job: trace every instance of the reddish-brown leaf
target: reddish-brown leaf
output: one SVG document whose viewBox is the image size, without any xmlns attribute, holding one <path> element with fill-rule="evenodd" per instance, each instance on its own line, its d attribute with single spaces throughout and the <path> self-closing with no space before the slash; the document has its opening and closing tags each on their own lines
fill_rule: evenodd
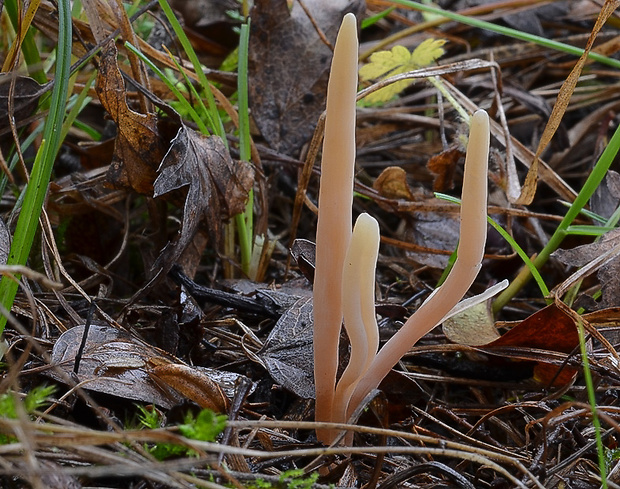
<svg viewBox="0 0 620 489">
<path fill-rule="evenodd" d="M 450 148 L 430 158 L 427 164 L 427 168 L 436 176 L 433 185 L 433 191 L 442 192 L 454 188 L 454 175 L 457 164 L 460 158 L 464 156 L 463 152 L 456 148 Z"/>
<path fill-rule="evenodd" d="M 526 319 L 496 340 L 482 347 L 490 352 L 501 350 L 511 361 L 519 358 L 519 350 L 523 351 L 525 357 L 530 359 L 535 358 L 536 353 L 531 350 L 543 350 L 552 352 L 571 353 L 579 344 L 578 332 L 572 318 L 552 304 L 540 310 Z M 535 366 L 534 377 L 539 382 L 548 384 L 553 381 L 553 385 L 557 386 L 564 385 L 574 377 L 576 370 L 566 366 L 560 371 L 561 367 L 545 362 L 542 357 Z"/>
<path fill-rule="evenodd" d="M 156 177 L 156 170 L 165 152 L 164 139 L 158 134 L 156 114 L 141 114 L 131 109 L 127 103 L 125 85 L 117 61 L 117 50 L 114 42 L 109 42 L 103 47 L 100 62 L 99 73 L 97 79 L 96 90 L 102 105 L 117 125 L 118 132 L 115 143 L 114 157 L 108 172 L 108 180 L 113 186 L 123 188 L 131 188 L 137 192 L 149 195 L 153 193 L 153 183 Z"/>
</svg>

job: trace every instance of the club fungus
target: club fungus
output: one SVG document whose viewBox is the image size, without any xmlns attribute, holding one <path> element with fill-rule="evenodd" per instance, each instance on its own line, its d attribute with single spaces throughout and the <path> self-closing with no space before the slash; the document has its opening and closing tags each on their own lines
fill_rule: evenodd
<svg viewBox="0 0 620 489">
<path fill-rule="evenodd" d="M 353 185 L 355 154 L 355 102 L 357 86 L 357 67 L 358 49 L 356 20 L 353 14 L 346 14 L 337 38 L 329 81 L 319 196 L 319 210 L 316 241 L 316 263 L 314 286 L 314 362 L 316 399 L 315 417 L 318 422 L 346 422 L 350 415 L 369 392 L 376 388 L 391 369 L 418 340 L 441 322 L 466 293 L 480 271 L 486 239 L 487 172 L 489 143 L 489 124 L 486 112 L 478 110 L 471 119 L 470 134 L 465 165 L 461 210 L 461 231 L 456 261 L 446 280 L 408 320 L 398 332 L 378 351 L 379 338 L 374 306 L 375 269 L 379 245 L 379 228 L 376 220 L 367 214 L 362 214 L 351 232 Z M 350 342 L 350 361 L 337 384 L 338 346 L 343 319 Z M 317 429 L 317 437 L 324 443 L 332 443 L 337 434 L 334 430 Z"/>
<path fill-rule="evenodd" d="M 354 165 L 355 157 L 355 109 L 357 85 L 357 64 L 358 56 L 357 23 L 354 14 L 347 14 L 344 18 L 336 41 L 327 95 L 327 105 L 319 197 L 319 213 L 317 225 L 314 290 L 313 302 L 321 307 L 314 307 L 314 332 L 315 414 L 316 420 L 331 421 L 338 362 L 338 346 L 342 321 L 342 309 L 341 290 L 343 262 L 351 237 Z M 319 430 L 317 434 L 323 441 L 328 434 Z"/>
</svg>

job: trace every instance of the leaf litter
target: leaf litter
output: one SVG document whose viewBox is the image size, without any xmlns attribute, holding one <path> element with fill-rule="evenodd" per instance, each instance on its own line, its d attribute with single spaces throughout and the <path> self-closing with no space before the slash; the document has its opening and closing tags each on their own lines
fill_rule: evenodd
<svg viewBox="0 0 620 489">
<path fill-rule="evenodd" d="M 31 272 L 13 310 L 20 323 L 7 326 L 8 362 L 2 388 L 20 392 L 49 381 L 60 388 L 57 401 L 39 421 L 22 420 L 25 431 L 1 417 L 1 431 L 33 447 L 31 460 L 7 443 L 0 481 L 39 487 L 32 461 L 76 487 L 188 487 L 188 483 L 251 486 L 259 477 L 274 482 L 291 467 L 321 468 L 318 485 L 387 487 L 392 485 L 484 487 L 598 487 L 594 436 L 582 378 L 575 319 L 582 318 L 591 334 L 587 344 L 591 369 L 596 378 L 598 410 L 615 423 L 618 381 L 617 235 L 613 231 L 595 242 L 586 236 L 570 237 L 541 272 L 558 297 L 582 283 L 574 308 L 585 307 L 583 316 L 546 302 L 530 284 L 494 319 L 484 303 L 477 319 L 454 318 L 425 337 L 388 377 L 358 423 L 376 428 L 374 433 L 358 431 L 353 449 L 339 449 L 309 467 L 303 450 L 314 445 L 312 418 L 312 307 L 307 279 L 312 280 L 315 218 L 310 210 L 318 192 L 311 160 L 303 189 L 296 188 L 304 152 L 322 111 L 332 42 L 346 2 L 303 1 L 258 1 L 251 13 L 250 60 L 250 99 L 252 135 L 262 166 L 239 162 L 235 117 L 224 121 L 228 140 L 198 133 L 183 113 L 172 110 L 173 97 L 151 73 L 147 81 L 128 63 L 122 41 L 129 40 L 160 66 L 176 70 L 168 53 L 139 39 L 150 26 L 139 13 L 128 25 L 115 6 L 90 0 L 86 20 L 75 19 L 74 55 L 83 56 L 95 45 L 101 47 L 96 88 L 64 143 L 47 208 L 54 236 L 45 236 L 40 253 L 31 253 L 31 266 L 65 288 L 53 292 Z M 401 46 L 385 46 L 383 72 L 373 72 L 371 79 L 401 72 L 400 84 L 387 85 L 389 104 L 359 108 L 355 212 L 368 211 L 380 220 L 383 241 L 377 276 L 377 307 L 382 342 L 388 339 L 438 282 L 458 239 L 457 206 L 436 199 L 433 190 L 458 195 L 463 176 L 460 142 L 468 132 L 445 97 L 447 93 L 469 111 L 483 105 L 494 116 L 490 211 L 529 256 L 540 250 L 564 213 L 557 200 L 573 200 L 615 124 L 614 114 L 620 107 L 607 71 L 583 58 L 579 60 L 453 23 L 436 24 L 432 32 L 417 33 L 407 27 L 423 18 L 400 8 L 360 32 L 365 52 L 395 31 L 409 31 Z M 218 12 L 219 24 L 206 21 L 184 4 L 185 29 L 221 93 L 234 99 L 236 73 L 222 73 L 220 63 L 235 43 L 238 18 L 222 17 L 221 5 L 202 0 L 197 11 Z M 192 445 L 197 457 L 177 457 L 174 468 L 154 463 L 141 449 L 143 444 L 190 443 L 173 428 L 188 413 L 206 406 L 227 412 L 231 423 L 216 445 Z M 276 242 L 265 284 L 252 286 L 240 277 L 231 222 L 250 203 L 256 218 L 269 223 L 267 238 Z M 13 71 L 14 91 L 0 84 L 0 114 L 12 115 L 25 138 L 33 129 L 46 86 Z M 611 29 L 603 24 L 618 3 L 609 0 L 574 24 L 560 8 L 552 26 L 541 20 L 535 27 L 552 39 L 582 33 L 581 46 L 594 47 Z M 515 276 L 521 264 L 510 246 L 490 233 L 487 259 L 472 294 Z M 612 173 L 590 206 L 607 219 L 618 204 Z M 34 18 L 33 27 L 56 43 L 55 7 L 43 1 Z M 135 430 L 136 402 L 161 415 L 162 430 Z M 8 224 L 1 240 L 10 242 L 10 211 L 24 177 L 16 173 L 16 183 L 2 196 Z M 565 129 L 567 149 L 553 153 L 546 149 L 556 126 Z M 361 17 L 385 8 L 373 0 L 348 5 Z M 297 230 L 288 226 L 299 191 L 306 202 Z M 4 115 L 0 145 L 2 159 L 14 160 Z M 288 268 L 285 244 L 292 233 L 300 237 L 292 251 L 299 265 Z M 93 300 L 101 312 L 85 337 L 83 326 Z M 87 64 L 77 72 L 74 90 L 78 93 L 94 67 Z M 441 95 L 420 79 L 437 75 L 447 91 Z M 605 431 L 604 448 L 613 456 L 618 434 Z M 431 451 L 437 442 L 456 450 L 449 455 Z M 346 336 L 341 339 L 341 365 L 349 354 Z M 117 29 L 121 38 L 116 45 L 105 38 Z M 529 5 L 523 18 L 542 19 Z M 487 13 L 509 18 L 509 11 L 494 12 L 491 4 Z M 107 152 L 100 141 L 113 141 L 113 153 Z M 512 159 L 532 168 L 529 173 L 513 164 Z M 175 264 L 189 277 L 180 281 Z M 195 81 L 189 62 L 181 63 Z M 454 1 L 454 10 L 471 6 Z M 224 479 L 219 462 L 230 469 Z M 588 215 L 574 224 L 590 224 Z"/>
</svg>

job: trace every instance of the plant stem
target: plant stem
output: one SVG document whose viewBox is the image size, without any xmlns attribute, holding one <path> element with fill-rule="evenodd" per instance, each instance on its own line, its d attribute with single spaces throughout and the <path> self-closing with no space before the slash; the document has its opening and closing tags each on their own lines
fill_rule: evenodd
<svg viewBox="0 0 620 489">
<path fill-rule="evenodd" d="M 583 324 L 579 320 L 577 327 L 579 337 L 581 357 L 582 357 L 584 378 L 586 385 L 589 403 L 591 407 L 592 415 L 592 421 L 595 431 L 595 435 L 601 481 L 601 487 L 607 489 L 607 470 L 605 458 L 604 448 L 601 436 L 601 429 L 600 420 L 597 413 L 597 407 L 595 394 L 595 390 L 589 365 L 589 361 L 586 347 Z"/>
<path fill-rule="evenodd" d="M 250 138 L 249 115 L 248 84 L 248 57 L 250 26 L 250 20 L 249 17 L 247 23 L 242 25 L 240 29 L 240 36 L 238 56 L 238 103 L 239 125 L 239 143 L 240 159 L 248 163 L 250 159 Z M 253 192 L 252 189 L 249 193 L 247 204 L 244 212 L 235 217 L 239 238 L 242 270 L 248 276 L 250 272 L 250 265 L 252 256 L 253 236 Z M 256 277 L 250 277 L 252 280 Z"/>
<path fill-rule="evenodd" d="M 520 40 L 533 43 L 537 45 L 577 56 L 581 56 L 584 52 L 583 49 L 560 42 L 538 36 L 471 17 L 455 13 L 438 8 L 432 6 L 409 0 L 392 0 L 392 3 L 440 16 L 450 20 L 458 22 L 478 28 L 490 31 Z M 599 54 L 594 52 L 590 52 L 587 58 L 615 68 L 620 68 L 620 61 Z"/>
<path fill-rule="evenodd" d="M 596 189 L 601 183 L 620 148 L 620 127 L 618 127 L 606 147 L 580 191 L 561 222 L 543 249 L 532 261 L 538 271 L 544 265 L 551 255 L 559 246 L 568 233 L 568 228 L 586 205 Z M 531 274 L 527 272 L 519 275 L 497 298 L 493 304 L 493 312 L 496 313 L 506 305 L 531 278 Z"/>
<path fill-rule="evenodd" d="M 69 0 L 58 0 L 58 15 L 59 23 L 55 75 L 49 113 L 44 125 L 43 141 L 37 153 L 30 178 L 26 189 L 24 201 L 17 224 L 7 263 L 11 265 L 17 264 L 22 265 L 26 264 L 32 246 L 55 159 L 61 144 L 61 128 L 66 106 L 70 70 L 72 33 L 71 20 L 71 6 Z M 7 276 L 3 276 L 0 282 L 0 303 L 10 310 L 17 292 L 18 284 Z M 0 319 L 0 334 L 3 332 L 7 319 L 4 315 Z"/>
</svg>

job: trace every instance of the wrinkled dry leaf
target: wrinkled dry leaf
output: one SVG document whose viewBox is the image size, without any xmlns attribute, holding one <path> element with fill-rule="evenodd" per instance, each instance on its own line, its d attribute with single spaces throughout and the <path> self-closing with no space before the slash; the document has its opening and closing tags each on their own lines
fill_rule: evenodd
<svg viewBox="0 0 620 489">
<path fill-rule="evenodd" d="M 150 377 L 146 368 L 150 358 L 157 354 L 154 350 L 136 342 L 127 334 L 110 326 L 91 324 L 76 379 L 83 384 L 84 389 L 143 402 L 152 403 L 165 408 L 170 408 L 181 401 L 181 396 L 171 389 L 167 389 L 155 383 Z M 80 325 L 70 329 L 61 335 L 55 344 L 52 353 L 52 363 L 67 374 L 72 375 L 75 360 L 84 332 L 84 326 Z M 49 374 L 59 381 L 63 381 L 53 369 Z"/>
<path fill-rule="evenodd" d="M 0 132 L 9 127 L 8 113 L 10 88 L 12 79 L 15 78 L 15 84 L 13 96 L 13 110 L 12 115 L 17 123 L 31 115 L 38 105 L 39 98 L 49 88 L 48 84 L 41 85 L 33 79 L 25 76 L 15 76 L 11 74 L 0 73 Z"/>
<path fill-rule="evenodd" d="M 552 256 L 567 265 L 575 267 L 583 267 L 588 264 L 597 260 L 604 255 L 610 253 L 615 254 L 615 256 L 610 256 L 598 269 L 597 275 L 601 286 L 601 297 L 599 301 L 589 300 L 585 305 L 592 310 L 608 308 L 614 307 L 620 305 L 620 259 L 618 253 L 619 250 L 614 251 L 614 249 L 620 246 L 620 230 L 618 229 L 604 234 L 601 239 L 593 243 L 579 246 L 572 249 L 563 250 L 561 249 L 553 253 Z"/>
<path fill-rule="evenodd" d="M 391 166 L 384 169 L 374 182 L 372 187 L 382 196 L 391 199 L 400 199 L 410 201 L 416 200 L 406 180 L 406 173 L 403 168 L 395 166 Z"/>
<path fill-rule="evenodd" d="M 188 187 L 185 200 L 183 221 L 179 237 L 174 246 L 165 253 L 164 261 L 169 264 L 177 259 L 192 241 L 200 222 L 204 219 L 214 243 L 218 243 L 221 230 L 221 222 L 243 211 L 254 180 L 254 172 L 252 166 L 245 162 L 233 161 L 222 140 L 216 136 L 205 136 L 183 125 L 172 142 L 169 150 L 163 159 L 154 186 L 154 197 L 159 197 L 183 187 Z"/>
<path fill-rule="evenodd" d="M 188 389 L 177 391 L 174 387 L 181 384 L 197 385 L 202 381 L 205 387 L 202 391 L 207 392 L 215 381 L 226 395 L 233 396 L 235 382 L 240 375 L 203 368 L 188 367 L 175 357 L 145 343 L 120 330 L 106 325 L 91 324 L 76 377 L 84 389 L 157 405 L 168 409 L 182 401 L 184 395 L 189 393 Z M 52 351 L 52 365 L 71 377 L 74 367 L 75 359 L 84 334 L 84 325 L 79 325 L 68 330 L 59 337 Z M 48 374 L 59 382 L 65 382 L 55 369 L 51 369 Z M 221 405 L 222 399 L 216 396 L 213 405 Z M 201 398 L 191 400 L 205 403 Z M 191 369 L 190 375 L 184 370 Z"/>
<path fill-rule="evenodd" d="M 313 333 L 312 298 L 306 297 L 300 299 L 282 315 L 269 335 L 263 347 L 258 354 L 272 378 L 281 385 L 300 397 L 309 399 L 314 398 L 313 355 Z"/>
<path fill-rule="evenodd" d="M 249 76 L 252 81 L 249 85 L 250 105 L 254 119 L 263 136 L 274 150 L 289 155 L 297 155 L 301 147 L 311 138 L 317 121 L 325 106 L 328 72 L 332 56 L 331 50 L 320 38 L 310 20 L 297 1 L 290 10 L 285 0 L 256 0 L 251 14 L 252 20 L 249 53 Z M 356 0 L 352 2 L 333 1 L 329 2 L 305 2 L 316 22 L 330 42 L 334 42 L 338 28 L 345 13 L 352 12 L 358 15 L 362 12 L 363 2 Z M 346 8 L 342 9 L 343 2 Z"/>
<path fill-rule="evenodd" d="M 431 250 L 441 250 L 446 253 L 440 254 L 436 252 L 424 253 L 426 252 L 408 251 L 406 254 L 419 263 L 427 265 L 435 268 L 445 268 L 448 264 L 450 255 L 457 247 L 460 226 L 457 213 L 453 215 L 444 213 L 426 212 L 428 213 L 419 213 L 415 216 L 407 230 L 403 240 Z"/>
<path fill-rule="evenodd" d="M 427 167 L 435 176 L 433 187 L 434 192 L 444 192 L 453 188 L 454 186 L 454 175 L 458 161 L 465 156 L 463 152 L 457 148 L 450 148 L 436 155 L 432 156 L 427 163 Z"/>
<path fill-rule="evenodd" d="M 117 125 L 117 133 L 113 160 L 108 171 L 108 179 L 113 186 L 123 188 L 130 188 L 139 193 L 151 195 L 153 191 L 153 183 L 156 177 L 156 170 L 165 152 L 164 139 L 158 132 L 156 115 L 151 113 L 147 114 L 141 114 L 131 109 L 127 104 L 125 85 L 117 63 L 117 50 L 114 43 L 110 42 L 105 45 L 102 51 L 96 86 L 96 90 L 102 105 Z"/>
<path fill-rule="evenodd" d="M 188 398 L 195 402 L 203 409 L 209 409 L 215 412 L 221 413 L 226 411 L 229 401 L 220 388 L 208 375 L 194 368 L 180 364 L 165 364 L 150 369 L 149 373 Z"/>
<path fill-rule="evenodd" d="M 442 329 L 447 338 L 454 343 L 473 346 L 490 343 L 500 337 L 486 303 L 480 303 L 454 316 L 443 321 Z"/>
</svg>

